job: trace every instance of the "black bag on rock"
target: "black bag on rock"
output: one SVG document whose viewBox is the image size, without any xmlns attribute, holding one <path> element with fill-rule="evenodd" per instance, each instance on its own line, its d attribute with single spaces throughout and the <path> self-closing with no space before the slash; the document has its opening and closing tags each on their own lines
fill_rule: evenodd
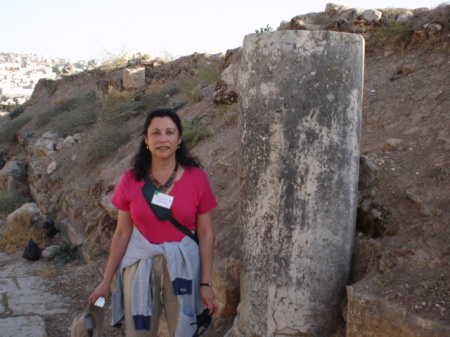
<svg viewBox="0 0 450 337">
<path fill-rule="evenodd" d="M 23 257 L 28 260 L 33 261 L 39 260 L 42 252 L 38 245 L 31 239 L 30 239 L 27 244 L 23 254 Z"/>
</svg>

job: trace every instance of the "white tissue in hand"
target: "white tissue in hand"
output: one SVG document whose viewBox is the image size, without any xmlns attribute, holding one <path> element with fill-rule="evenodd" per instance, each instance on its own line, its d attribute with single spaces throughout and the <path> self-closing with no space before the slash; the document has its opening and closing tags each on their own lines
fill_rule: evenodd
<svg viewBox="0 0 450 337">
<path fill-rule="evenodd" d="M 96 301 L 94 305 L 98 307 L 104 307 L 105 303 L 105 298 L 101 297 L 99 297 Z"/>
</svg>

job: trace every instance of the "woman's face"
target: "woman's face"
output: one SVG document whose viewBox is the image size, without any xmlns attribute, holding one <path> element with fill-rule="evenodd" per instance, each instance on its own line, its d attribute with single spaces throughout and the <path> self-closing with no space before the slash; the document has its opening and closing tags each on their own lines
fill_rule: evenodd
<svg viewBox="0 0 450 337">
<path fill-rule="evenodd" d="M 152 120 L 147 130 L 147 134 L 144 136 L 144 140 L 148 147 L 152 155 L 152 159 L 154 158 L 167 159 L 175 155 L 178 146 L 182 140 L 180 136 L 176 125 L 170 117 L 156 117 L 152 119 Z"/>
</svg>

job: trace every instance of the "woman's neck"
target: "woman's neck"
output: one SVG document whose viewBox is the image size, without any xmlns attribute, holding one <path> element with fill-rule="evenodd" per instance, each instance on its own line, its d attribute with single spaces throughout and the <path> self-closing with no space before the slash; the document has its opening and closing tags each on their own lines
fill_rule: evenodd
<svg viewBox="0 0 450 337">
<path fill-rule="evenodd" d="M 158 159 L 152 158 L 152 162 L 150 168 L 152 172 L 166 172 L 170 171 L 171 172 L 173 171 L 176 164 L 176 159 L 174 158 L 168 158 L 165 160 Z"/>
</svg>

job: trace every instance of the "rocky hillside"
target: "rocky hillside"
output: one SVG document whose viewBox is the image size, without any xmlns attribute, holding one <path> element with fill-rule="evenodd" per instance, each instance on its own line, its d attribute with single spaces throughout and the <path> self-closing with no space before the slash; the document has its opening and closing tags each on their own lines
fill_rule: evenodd
<svg viewBox="0 0 450 337">
<path fill-rule="evenodd" d="M 449 29 L 450 6 L 443 5 L 433 10 L 417 9 L 362 10 L 329 4 L 324 12 L 297 16 L 279 26 L 279 30 L 332 30 L 362 34 L 366 40 L 365 74 L 358 219 L 351 279 L 349 280 L 348 303 L 343 306 L 343 323 L 336 335 L 359 336 L 442 336 L 450 332 L 449 247 L 450 192 L 448 188 L 450 139 L 449 128 L 450 99 L 448 90 L 450 82 Z M 30 100 L 22 106 L 23 114 L 11 120 L 7 116 L 0 120 L 0 190 L 23 194 L 37 204 L 46 218 L 54 220 L 61 233 L 60 240 L 68 236 L 73 245 L 81 244 L 84 261 L 104 269 L 117 214 L 108 200 L 122 172 L 127 169 L 139 139 L 140 127 L 146 110 L 162 106 L 173 107 L 183 117 L 194 152 L 201 160 L 210 178 L 219 206 L 214 215 L 217 253 L 214 279 L 221 310 L 207 336 L 222 336 L 230 328 L 239 300 L 240 225 L 238 219 L 238 201 L 235 197 L 238 186 L 238 93 L 235 86 L 240 62 L 240 49 L 231 49 L 224 55 L 194 54 L 171 62 L 155 61 L 109 71 L 95 70 L 65 77 L 58 81 L 40 80 Z M 74 301 L 81 312 L 86 295 L 96 284 L 89 284 L 82 288 Z M 67 317 L 65 323 L 48 329 L 62 336 L 72 317 Z M 105 336 L 116 334 L 108 329 Z M 41 248 L 49 243 L 41 241 Z"/>
</svg>

